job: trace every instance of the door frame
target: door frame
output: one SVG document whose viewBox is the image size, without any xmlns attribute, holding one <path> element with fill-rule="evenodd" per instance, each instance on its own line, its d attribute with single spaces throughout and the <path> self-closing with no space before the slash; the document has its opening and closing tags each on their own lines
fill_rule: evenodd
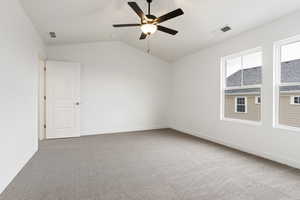
<svg viewBox="0 0 300 200">
<path fill-rule="evenodd" d="M 40 58 L 38 61 L 38 104 L 38 136 L 39 140 L 44 140 L 46 137 L 45 118 L 46 114 L 45 92 L 46 92 L 46 60 Z"/>
</svg>

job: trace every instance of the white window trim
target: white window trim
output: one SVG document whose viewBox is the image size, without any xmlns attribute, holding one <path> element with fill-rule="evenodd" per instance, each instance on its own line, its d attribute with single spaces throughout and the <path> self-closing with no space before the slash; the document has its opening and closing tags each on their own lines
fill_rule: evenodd
<svg viewBox="0 0 300 200">
<path fill-rule="evenodd" d="M 251 125 L 257 126 L 261 126 L 263 124 L 261 119 L 260 121 L 253 121 L 241 119 L 227 118 L 225 116 L 225 90 L 236 89 L 257 88 L 262 88 L 263 80 L 262 78 L 262 84 L 258 85 L 245 86 L 235 87 L 226 87 L 226 78 L 225 80 L 226 74 L 226 62 L 228 59 L 232 59 L 241 56 L 248 54 L 259 52 L 262 52 L 262 57 L 264 53 L 262 47 L 257 47 L 252 49 L 251 49 L 234 54 L 227 56 L 225 56 L 221 57 L 221 60 L 220 67 L 221 65 L 220 76 L 220 120 L 225 121 L 241 123 Z M 263 57 L 262 59 L 262 66 L 264 66 L 264 62 Z M 261 97 L 263 96 L 263 92 L 261 89 Z M 261 103 L 261 111 L 262 109 L 263 103 Z M 262 111 L 260 114 L 262 120 L 262 113 Z M 264 77 L 263 73 L 263 69 L 262 72 L 262 77 Z"/>
<path fill-rule="evenodd" d="M 235 122 L 249 125 L 260 126 L 262 125 L 262 121 L 254 121 L 241 119 L 227 118 L 224 117 L 222 120 L 223 121 L 231 122 Z"/>
<path fill-rule="evenodd" d="M 279 112 L 280 92 L 280 86 L 299 85 L 300 85 L 300 83 L 299 82 L 293 83 L 281 83 L 281 47 L 292 43 L 299 42 L 300 40 L 300 35 L 296 35 L 296 36 L 275 42 L 274 41 L 273 50 L 273 72 L 274 70 L 273 77 L 273 124 L 273 128 L 275 128 L 287 130 L 291 131 L 300 132 L 300 128 L 284 125 L 279 123 Z"/>
<path fill-rule="evenodd" d="M 261 96 L 255 96 L 255 103 L 256 105 L 260 105 L 261 103 Z M 260 102 L 258 102 L 258 98 L 260 98 Z"/>
<path fill-rule="evenodd" d="M 300 101 L 299 103 L 295 103 L 295 100 L 293 99 L 298 98 L 300 99 L 300 96 L 291 96 L 290 99 L 290 104 L 300 106 Z"/>
<path fill-rule="evenodd" d="M 246 96 L 236 96 L 235 99 L 235 113 L 243 114 L 247 114 L 248 112 L 248 101 Z M 245 112 L 238 112 L 237 110 L 237 106 L 240 105 L 244 105 L 245 107 Z M 245 104 L 238 104 L 237 100 L 239 99 L 237 98 L 244 98 L 245 100 Z"/>
</svg>

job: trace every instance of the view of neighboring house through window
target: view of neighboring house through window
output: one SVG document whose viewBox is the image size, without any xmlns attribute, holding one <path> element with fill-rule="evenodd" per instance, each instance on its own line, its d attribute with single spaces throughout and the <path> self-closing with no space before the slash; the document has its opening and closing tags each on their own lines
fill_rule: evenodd
<svg viewBox="0 0 300 200">
<path fill-rule="evenodd" d="M 277 68 L 275 69 L 277 76 L 277 85 L 276 83 L 277 90 L 276 97 L 277 103 L 276 119 L 277 125 L 281 125 L 287 127 L 293 127 L 300 128 L 300 65 L 300 37 L 280 42 L 276 47 L 277 54 L 275 56 L 278 63 L 276 64 Z"/>
<path fill-rule="evenodd" d="M 291 99 L 291 104 L 298 105 L 300 105 L 300 96 L 292 96 Z"/>
<path fill-rule="evenodd" d="M 236 111 L 234 112 L 241 113 L 246 113 L 247 111 L 247 97 L 236 97 L 235 100 L 235 105 Z"/>
<path fill-rule="evenodd" d="M 260 96 L 256 96 L 255 99 L 255 104 L 261 104 L 261 97 Z"/>
<path fill-rule="evenodd" d="M 223 74 L 222 79 L 223 87 L 222 85 L 223 101 L 222 117 L 226 119 L 232 119 L 252 121 L 261 121 L 261 95 L 262 73 L 262 52 L 260 48 L 256 48 L 258 49 L 251 50 L 234 55 L 223 58 L 222 59 Z"/>
</svg>

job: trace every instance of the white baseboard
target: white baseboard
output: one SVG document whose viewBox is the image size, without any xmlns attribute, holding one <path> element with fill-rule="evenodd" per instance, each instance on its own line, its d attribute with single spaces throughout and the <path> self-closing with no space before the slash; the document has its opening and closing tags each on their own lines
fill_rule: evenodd
<svg viewBox="0 0 300 200">
<path fill-rule="evenodd" d="M 156 126 L 158 127 L 143 128 L 127 129 L 120 130 L 102 131 L 97 130 L 89 131 L 81 131 L 80 134 L 82 136 L 90 136 L 95 135 L 112 134 L 125 133 L 134 132 L 147 131 L 163 129 L 167 129 L 167 127 L 165 126 Z"/>
<path fill-rule="evenodd" d="M 271 160 L 279 163 L 285 165 L 295 168 L 300 169 L 300 162 L 287 158 L 281 157 L 276 155 L 276 156 L 266 152 L 259 152 L 255 150 L 247 148 L 237 145 L 212 137 L 207 134 L 205 134 L 193 131 L 193 130 L 184 129 L 175 127 L 171 127 L 171 129 L 173 129 L 177 131 L 185 133 L 189 135 L 195 136 L 215 143 L 220 144 L 227 147 L 238 150 L 239 151 L 251 154 L 256 156 L 261 157 L 265 159 Z"/>
<path fill-rule="evenodd" d="M 23 157 L 25 158 L 21 161 L 19 163 L 15 170 L 14 174 L 10 175 L 7 176 L 11 176 L 7 179 L 7 181 L 4 186 L 0 186 L 0 195 L 6 188 L 20 172 L 24 167 L 32 158 L 36 153 L 39 150 L 35 149 L 34 150 L 34 151 Z"/>
</svg>

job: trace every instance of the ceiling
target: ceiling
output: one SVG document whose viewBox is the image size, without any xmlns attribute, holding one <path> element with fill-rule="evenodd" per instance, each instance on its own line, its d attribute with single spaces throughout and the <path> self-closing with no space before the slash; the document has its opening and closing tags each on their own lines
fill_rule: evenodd
<svg viewBox="0 0 300 200">
<path fill-rule="evenodd" d="M 300 0 L 153 0 L 152 7 L 152 11 L 157 17 L 178 8 L 182 8 L 186 14 L 162 24 L 167 27 L 179 30 L 179 33 L 175 37 L 161 32 L 157 32 L 150 38 L 150 45 L 152 54 L 161 58 L 167 61 L 173 61 L 188 54 L 209 46 L 225 39 L 269 22 L 300 9 Z M 120 28 L 116 29 L 111 26 L 115 23 L 139 23 L 138 17 L 129 7 L 126 0 L 20 0 L 37 29 L 47 44 L 61 44 L 100 41 L 121 41 L 146 52 L 147 40 L 143 41 L 138 40 L 141 31 L 138 27 Z M 219 29 L 225 25 L 230 25 L 233 30 L 223 34 Z M 135 0 L 146 13 L 146 0 Z M 57 39 L 52 39 L 48 36 L 50 31 L 54 31 L 57 35 Z"/>
</svg>

